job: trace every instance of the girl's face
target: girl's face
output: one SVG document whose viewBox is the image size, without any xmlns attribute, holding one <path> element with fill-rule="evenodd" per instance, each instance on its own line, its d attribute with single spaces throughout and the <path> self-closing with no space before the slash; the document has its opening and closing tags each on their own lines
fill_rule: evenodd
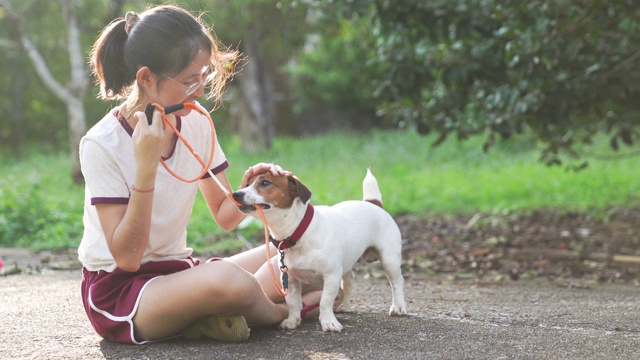
<svg viewBox="0 0 640 360">
<path fill-rule="evenodd" d="M 189 66 L 181 72 L 174 76 L 170 77 L 163 75 L 157 75 L 156 98 L 158 103 L 164 107 L 175 104 L 188 102 L 193 103 L 196 99 L 204 94 L 204 86 L 208 76 L 211 71 L 211 59 L 209 53 L 201 49 Z M 192 109 L 184 109 L 174 113 L 179 116 L 186 116 Z"/>
</svg>

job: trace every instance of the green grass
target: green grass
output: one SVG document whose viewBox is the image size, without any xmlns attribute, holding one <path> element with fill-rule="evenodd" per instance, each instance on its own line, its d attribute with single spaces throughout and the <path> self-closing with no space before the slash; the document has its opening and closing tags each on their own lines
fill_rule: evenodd
<svg viewBox="0 0 640 360">
<path fill-rule="evenodd" d="M 20 160 L 5 157 L 2 161 L 0 179 L 0 246 L 15 246 L 39 249 L 70 248 L 78 246 L 82 231 L 83 187 L 73 185 L 70 173 L 70 157 L 65 154 L 55 154 L 51 155 L 35 154 Z"/>
<path fill-rule="evenodd" d="M 562 167 L 548 167 L 538 162 L 539 150 L 524 137 L 498 143 L 487 155 L 481 151 L 482 138 L 475 138 L 462 142 L 451 140 L 436 148 L 430 146 L 433 139 L 403 132 L 374 131 L 368 134 L 338 133 L 298 139 L 278 138 L 269 151 L 257 154 L 242 153 L 237 137 L 219 136 L 231 166 L 227 172 L 232 184 L 237 187 L 246 168 L 258 162 L 275 162 L 297 175 L 313 192 L 313 204 L 329 204 L 348 199 L 362 198 L 362 180 L 369 166 L 378 179 L 386 209 L 394 215 L 410 213 L 423 216 L 435 214 L 454 215 L 481 212 L 497 212 L 521 213 L 543 208 L 597 212 L 617 207 L 635 207 L 640 200 L 639 157 L 613 161 L 590 160 L 589 168 L 578 172 L 569 171 Z M 69 174 L 70 162 L 66 154 L 32 155 L 22 161 L 1 159 L 3 172 L 0 176 L 0 246 L 25 246 L 36 248 L 76 247 L 81 236 L 83 188 L 72 185 Z M 260 227 L 256 224 L 249 224 L 247 229 L 226 233 L 215 225 L 203 200 L 199 197 L 196 201 L 189 227 L 189 241 L 197 251 L 220 250 L 241 246 L 240 236 L 248 237 Z M 588 151 L 596 153 L 610 153 L 603 139 Z"/>
<path fill-rule="evenodd" d="M 615 206 L 634 206 L 640 200 L 639 157 L 616 161 L 591 160 L 588 168 L 578 172 L 569 171 L 564 167 L 548 167 L 537 161 L 539 154 L 537 149 L 523 138 L 500 143 L 487 154 L 481 152 L 482 138 L 476 138 L 463 142 L 451 140 L 436 148 L 430 146 L 432 139 L 421 137 L 413 133 L 393 132 L 374 132 L 367 135 L 340 133 L 304 139 L 278 139 L 270 151 L 254 155 L 242 155 L 227 151 L 232 164 L 230 175 L 233 184 L 237 184 L 245 168 L 258 161 L 273 161 L 296 174 L 313 192 L 312 201 L 317 204 L 329 204 L 346 199 L 357 199 L 362 197 L 361 185 L 367 167 L 371 167 L 379 182 L 387 210 L 393 214 L 410 213 L 437 213 L 454 214 L 493 210 L 499 208 L 523 211 L 550 207 L 584 211 Z M 591 151 L 605 153 L 607 149 L 604 142 Z M 223 145 L 233 149 L 238 145 L 231 142 Z"/>
</svg>

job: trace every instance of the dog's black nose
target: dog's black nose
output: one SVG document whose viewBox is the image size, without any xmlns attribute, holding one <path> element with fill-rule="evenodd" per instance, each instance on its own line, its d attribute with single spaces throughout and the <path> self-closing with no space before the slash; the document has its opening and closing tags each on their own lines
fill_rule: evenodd
<svg viewBox="0 0 640 360">
<path fill-rule="evenodd" d="M 234 192 L 232 195 L 235 200 L 239 202 L 243 199 L 244 195 L 244 193 L 240 192 Z"/>
</svg>

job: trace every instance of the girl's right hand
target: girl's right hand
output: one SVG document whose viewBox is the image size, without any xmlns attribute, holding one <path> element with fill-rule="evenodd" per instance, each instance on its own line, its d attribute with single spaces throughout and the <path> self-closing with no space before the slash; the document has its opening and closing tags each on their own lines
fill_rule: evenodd
<svg viewBox="0 0 640 360">
<path fill-rule="evenodd" d="M 290 176 L 292 172 L 282 169 L 281 165 L 277 165 L 272 163 L 258 163 L 258 164 L 251 166 L 244 174 L 242 179 L 240 188 L 246 188 L 249 184 L 249 180 L 255 176 L 267 172 L 269 172 L 275 176 L 281 175 L 282 176 Z"/>
<path fill-rule="evenodd" d="M 155 172 L 161 156 L 163 143 L 164 134 L 163 123 L 160 112 L 156 110 L 153 114 L 153 119 L 149 126 L 145 113 L 138 111 L 133 115 L 138 119 L 132 136 L 135 160 L 139 171 L 144 170 Z"/>
</svg>

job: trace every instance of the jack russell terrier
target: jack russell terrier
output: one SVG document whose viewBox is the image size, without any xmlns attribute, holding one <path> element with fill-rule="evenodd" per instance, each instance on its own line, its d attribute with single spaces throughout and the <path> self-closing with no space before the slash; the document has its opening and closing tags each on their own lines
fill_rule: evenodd
<svg viewBox="0 0 640 360">
<path fill-rule="evenodd" d="M 272 242 L 286 258 L 281 265 L 288 268 L 282 277 L 288 276 L 289 291 L 285 298 L 289 308 L 289 317 L 280 323 L 280 329 L 295 329 L 301 324 L 302 297 L 302 284 L 320 284 L 323 289 L 319 306 L 322 330 L 339 332 L 343 328 L 335 316 L 333 305 L 342 285 L 343 291 L 342 302 L 337 307 L 338 312 L 347 310 L 350 304 L 350 292 L 353 275 L 352 268 L 361 257 L 368 261 L 380 259 L 392 287 L 392 301 L 389 314 L 393 316 L 408 314 L 403 291 L 404 281 L 401 271 L 401 250 L 402 242 L 400 230 L 391 216 L 382 209 L 382 198 L 375 178 L 368 169 L 363 183 L 364 201 L 345 201 L 332 206 L 312 206 L 309 200 L 312 192 L 295 176 L 275 176 L 269 173 L 261 174 L 249 180 L 248 186 L 232 194 L 241 205 L 240 210 L 260 219 L 253 206 L 260 206 L 267 221 Z"/>
</svg>

